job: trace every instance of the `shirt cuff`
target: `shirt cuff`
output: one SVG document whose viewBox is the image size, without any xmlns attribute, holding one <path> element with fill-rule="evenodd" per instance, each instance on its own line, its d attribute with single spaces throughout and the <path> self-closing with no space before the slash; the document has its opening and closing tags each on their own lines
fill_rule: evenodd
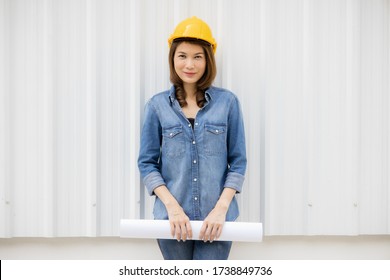
<svg viewBox="0 0 390 280">
<path fill-rule="evenodd" d="M 243 181 L 244 183 L 245 176 L 235 172 L 229 172 L 227 175 L 227 176 L 224 187 L 228 187 L 234 189 L 239 193 L 242 191 Z"/>
<path fill-rule="evenodd" d="M 160 173 L 156 171 L 153 171 L 144 177 L 143 181 L 146 188 L 149 194 L 150 195 L 154 195 L 154 189 L 162 185 L 165 185 L 165 182 Z"/>
</svg>

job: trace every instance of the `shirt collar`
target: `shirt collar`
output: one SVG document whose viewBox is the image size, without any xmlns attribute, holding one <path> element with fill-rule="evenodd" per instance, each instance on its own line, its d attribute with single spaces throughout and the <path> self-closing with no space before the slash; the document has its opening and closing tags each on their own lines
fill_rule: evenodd
<svg viewBox="0 0 390 280">
<path fill-rule="evenodd" d="M 207 102 L 208 102 L 213 99 L 214 92 L 213 91 L 213 87 L 209 87 L 205 92 L 205 97 Z M 176 99 L 175 88 L 175 87 L 174 88 L 173 84 L 169 90 L 169 99 L 171 104 L 171 106 Z"/>
<path fill-rule="evenodd" d="M 213 88 L 211 87 L 209 88 L 205 91 L 205 97 L 207 102 L 208 102 L 213 99 L 214 91 L 213 93 Z"/>
</svg>

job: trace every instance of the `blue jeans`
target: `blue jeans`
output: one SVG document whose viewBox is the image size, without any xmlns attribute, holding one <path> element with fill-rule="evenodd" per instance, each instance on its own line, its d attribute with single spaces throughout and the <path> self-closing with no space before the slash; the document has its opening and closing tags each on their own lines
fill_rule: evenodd
<svg viewBox="0 0 390 280">
<path fill-rule="evenodd" d="M 165 260 L 227 260 L 229 255 L 232 244 L 232 241 L 215 241 L 211 243 L 198 240 L 188 240 L 184 242 L 182 241 L 178 242 L 177 240 L 162 239 L 158 239 L 158 244 Z"/>
</svg>

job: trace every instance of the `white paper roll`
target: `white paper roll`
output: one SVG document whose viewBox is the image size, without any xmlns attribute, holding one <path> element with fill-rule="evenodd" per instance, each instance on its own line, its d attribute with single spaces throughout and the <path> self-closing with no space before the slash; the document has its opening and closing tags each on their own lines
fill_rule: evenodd
<svg viewBox="0 0 390 280">
<path fill-rule="evenodd" d="M 122 219 L 120 223 L 120 237 L 127 238 L 141 238 L 164 239 L 174 239 L 170 233 L 170 225 L 168 220 L 152 220 Z M 254 242 L 261 242 L 263 234 L 262 223 L 236 222 L 225 222 L 220 238 L 217 240 L 224 241 L 231 241 Z M 193 233 L 193 237 L 192 240 L 199 240 L 199 234 L 203 221 L 190 221 Z"/>
</svg>

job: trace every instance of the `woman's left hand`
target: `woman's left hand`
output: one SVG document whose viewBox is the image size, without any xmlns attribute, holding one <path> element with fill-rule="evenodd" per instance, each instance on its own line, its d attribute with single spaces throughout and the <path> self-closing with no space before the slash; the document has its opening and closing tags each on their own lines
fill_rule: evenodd
<svg viewBox="0 0 390 280">
<path fill-rule="evenodd" d="M 225 187 L 219 199 L 214 208 L 208 215 L 205 219 L 202 225 L 200 232 L 199 239 L 201 240 L 213 242 L 215 240 L 219 238 L 222 232 L 223 226 L 225 222 L 226 216 L 230 203 L 236 192 L 236 190 L 228 187 Z"/>
<path fill-rule="evenodd" d="M 226 216 L 226 210 L 221 207 L 216 206 L 209 214 L 204 221 L 201 228 L 199 238 L 205 242 L 209 241 L 212 242 L 220 237 L 222 231 Z"/>
</svg>

